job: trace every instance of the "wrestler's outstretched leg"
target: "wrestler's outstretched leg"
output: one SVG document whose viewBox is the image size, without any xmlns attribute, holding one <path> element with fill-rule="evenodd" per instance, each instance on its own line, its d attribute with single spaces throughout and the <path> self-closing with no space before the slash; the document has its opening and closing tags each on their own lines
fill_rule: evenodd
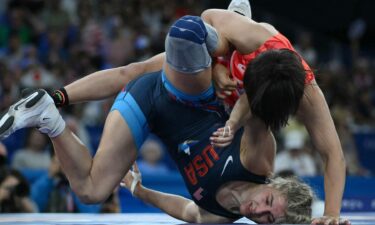
<svg viewBox="0 0 375 225">
<path fill-rule="evenodd" d="M 103 201 L 111 194 L 114 188 L 120 183 L 121 179 L 133 163 L 136 157 L 136 147 L 128 126 L 118 111 L 114 111 L 109 114 L 106 121 L 101 141 L 95 157 L 93 159 L 87 149 L 77 137 L 67 128 L 52 99 L 44 90 L 36 90 L 10 107 L 8 111 L 0 120 L 0 139 L 4 139 L 19 129 L 26 127 L 36 127 L 43 133 L 47 134 L 51 139 L 57 156 L 74 192 L 79 196 L 82 201 L 89 203 L 93 203 Z"/>
</svg>

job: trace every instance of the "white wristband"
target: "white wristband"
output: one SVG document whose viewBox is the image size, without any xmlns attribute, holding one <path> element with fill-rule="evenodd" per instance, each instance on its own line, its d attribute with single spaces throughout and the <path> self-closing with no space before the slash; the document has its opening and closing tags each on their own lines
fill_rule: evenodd
<svg viewBox="0 0 375 225">
<path fill-rule="evenodd" d="M 131 184 L 130 191 L 133 196 L 134 196 L 134 194 L 137 184 L 141 181 L 142 177 L 141 179 L 141 174 L 139 173 L 137 173 L 133 171 L 131 171 L 131 174 L 133 178 L 133 180 Z"/>
</svg>

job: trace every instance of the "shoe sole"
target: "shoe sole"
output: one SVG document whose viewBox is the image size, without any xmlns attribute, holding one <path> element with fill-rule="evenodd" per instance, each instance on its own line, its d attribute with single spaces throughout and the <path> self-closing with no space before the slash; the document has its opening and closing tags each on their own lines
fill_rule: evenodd
<svg viewBox="0 0 375 225">
<path fill-rule="evenodd" d="M 7 132 L 12 126 L 14 123 L 15 117 L 14 115 L 20 106 L 24 104 L 26 109 L 27 108 L 31 108 L 47 93 L 43 90 L 37 90 L 24 97 L 20 100 L 11 106 L 9 108 L 8 112 L 4 113 L 0 118 L 0 122 L 1 121 L 5 118 L 3 122 L 0 125 L 0 139 L 3 139 L 3 134 Z M 34 94 L 37 93 L 35 96 L 30 99 L 27 99 L 32 95 Z"/>
</svg>

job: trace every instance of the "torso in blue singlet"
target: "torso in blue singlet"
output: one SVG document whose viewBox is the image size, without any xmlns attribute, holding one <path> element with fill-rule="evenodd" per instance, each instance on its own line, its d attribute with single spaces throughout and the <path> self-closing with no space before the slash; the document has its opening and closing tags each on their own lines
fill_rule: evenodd
<svg viewBox="0 0 375 225">
<path fill-rule="evenodd" d="M 244 168 L 240 160 L 240 146 L 243 129 L 237 132 L 231 145 L 225 148 L 212 148 L 209 138 L 213 132 L 224 125 L 228 117 L 223 108 L 217 101 L 213 89 L 200 96 L 187 96 L 180 93 L 173 88 L 161 71 L 147 74 L 131 82 L 117 98 L 112 109 L 119 110 L 129 126 L 138 147 L 143 143 L 149 132 L 158 135 L 167 146 L 170 154 L 176 163 L 194 202 L 202 208 L 214 214 L 235 219 L 242 217 L 225 210 L 216 200 L 216 193 L 223 184 L 233 181 L 245 181 L 262 184 L 266 182 L 266 177 L 253 174 Z"/>
</svg>

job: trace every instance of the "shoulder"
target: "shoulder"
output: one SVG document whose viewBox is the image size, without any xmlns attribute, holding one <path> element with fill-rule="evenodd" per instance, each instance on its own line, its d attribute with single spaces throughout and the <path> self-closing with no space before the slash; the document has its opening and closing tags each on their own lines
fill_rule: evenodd
<svg viewBox="0 0 375 225">
<path fill-rule="evenodd" d="M 236 13 L 225 10 L 214 9 L 210 9 L 202 12 L 202 17 L 206 22 L 211 24 L 218 32 L 222 39 L 225 40 L 235 47 L 240 53 L 244 54 L 248 54 L 254 51 L 260 47 L 263 43 L 271 37 L 277 33 L 274 33 L 278 31 L 269 24 L 259 23 L 249 18 Z"/>
</svg>

